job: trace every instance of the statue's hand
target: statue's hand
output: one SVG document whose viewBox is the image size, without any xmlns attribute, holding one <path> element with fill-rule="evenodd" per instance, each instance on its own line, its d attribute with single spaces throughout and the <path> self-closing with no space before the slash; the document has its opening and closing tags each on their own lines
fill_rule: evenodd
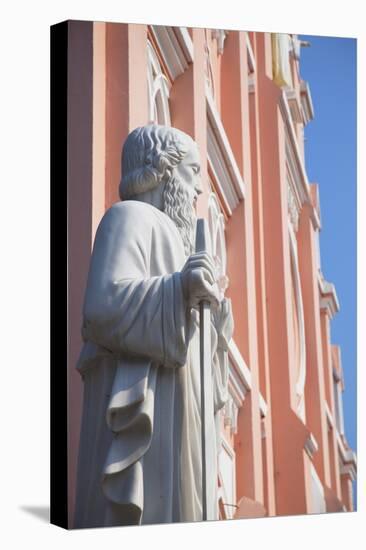
<svg viewBox="0 0 366 550">
<path fill-rule="evenodd" d="M 193 307 L 197 307 L 202 300 L 208 301 L 215 309 L 219 304 L 219 294 L 216 282 L 215 266 L 209 254 L 205 252 L 201 252 L 192 255 L 188 258 L 181 272 L 181 276 L 184 296 L 189 306 Z"/>
<path fill-rule="evenodd" d="M 212 321 L 215 327 L 217 334 L 218 340 L 217 347 L 226 350 L 230 341 L 232 337 L 234 326 L 232 311 L 231 300 L 225 297 L 220 303 L 219 307 L 214 311 L 212 313 Z"/>
</svg>

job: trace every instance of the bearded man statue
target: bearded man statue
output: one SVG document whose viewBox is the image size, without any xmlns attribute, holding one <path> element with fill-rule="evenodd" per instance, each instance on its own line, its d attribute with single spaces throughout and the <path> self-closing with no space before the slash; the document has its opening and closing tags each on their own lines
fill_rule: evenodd
<svg viewBox="0 0 366 550">
<path fill-rule="evenodd" d="M 227 346 L 233 330 L 230 302 L 219 297 L 213 260 L 206 252 L 194 253 L 197 195 L 201 193 L 200 162 L 197 145 L 188 135 L 176 129 L 157 125 L 149 125 L 134 130 L 127 138 L 122 151 L 122 177 L 119 190 L 121 201 L 113 205 L 105 214 L 96 233 L 84 301 L 82 333 L 84 344 L 77 366 L 84 381 L 83 413 L 79 450 L 75 528 L 191 521 L 202 520 L 202 480 L 198 303 L 204 299 L 212 305 L 212 369 L 214 413 L 210 433 L 206 434 L 206 453 L 218 454 L 218 412 L 225 403 L 228 383 Z M 218 519 L 217 486 L 217 460 L 209 478 L 209 517 Z"/>
</svg>

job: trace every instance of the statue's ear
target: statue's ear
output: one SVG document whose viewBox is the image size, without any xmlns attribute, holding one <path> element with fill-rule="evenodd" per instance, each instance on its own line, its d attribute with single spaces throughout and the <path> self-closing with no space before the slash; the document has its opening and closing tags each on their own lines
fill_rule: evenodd
<svg viewBox="0 0 366 550">
<path fill-rule="evenodd" d="M 173 171 L 173 167 L 171 166 L 166 166 L 164 172 L 163 180 L 165 181 L 169 180 L 172 176 Z"/>
</svg>

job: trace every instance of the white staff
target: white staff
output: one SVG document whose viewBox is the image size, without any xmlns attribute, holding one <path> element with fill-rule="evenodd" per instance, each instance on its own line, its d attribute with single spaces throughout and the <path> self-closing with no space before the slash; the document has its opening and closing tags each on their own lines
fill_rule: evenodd
<svg viewBox="0 0 366 550">
<path fill-rule="evenodd" d="M 199 305 L 200 333 L 200 377 L 201 399 L 201 432 L 202 454 L 202 508 L 203 520 L 216 519 L 211 516 L 213 507 L 209 500 L 214 497 L 210 493 L 209 487 L 212 485 L 212 480 L 208 478 L 210 472 L 214 471 L 213 465 L 214 457 L 206 453 L 206 447 L 207 435 L 212 436 L 212 425 L 214 416 L 212 387 L 211 342 L 211 314 L 210 303 L 206 300 L 202 300 Z M 198 219 L 196 231 L 196 253 L 201 252 L 206 252 L 210 253 L 210 237 L 205 219 Z"/>
</svg>

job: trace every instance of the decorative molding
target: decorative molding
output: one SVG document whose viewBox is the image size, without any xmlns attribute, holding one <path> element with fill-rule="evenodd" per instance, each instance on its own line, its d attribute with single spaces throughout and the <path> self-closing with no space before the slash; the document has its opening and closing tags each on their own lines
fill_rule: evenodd
<svg viewBox="0 0 366 550">
<path fill-rule="evenodd" d="M 234 450 L 224 437 L 221 440 L 221 450 L 219 456 L 219 469 L 218 473 L 219 481 L 218 500 L 221 500 L 226 520 L 227 519 L 233 519 L 236 508 L 236 458 Z M 226 465 L 229 465 L 231 472 L 231 480 L 227 482 L 231 483 L 231 487 L 226 487 L 225 481 L 229 477 L 225 474 L 225 462 L 222 460 L 225 452 L 227 459 Z M 226 470 L 226 474 L 230 472 Z"/>
<path fill-rule="evenodd" d="M 282 88 L 287 87 L 293 87 L 293 82 L 290 63 L 291 38 L 288 33 L 271 33 L 272 57 L 272 66 L 273 82 L 278 86 Z"/>
<path fill-rule="evenodd" d="M 333 416 L 331 412 L 327 402 L 325 400 L 324 406 L 325 404 L 325 409 L 328 426 L 333 429 L 334 427 L 334 421 Z"/>
<path fill-rule="evenodd" d="M 239 408 L 243 403 L 246 393 L 251 390 L 251 373 L 233 339 L 232 338 L 228 345 L 229 351 L 230 368 L 229 381 L 229 386 L 233 392 L 233 397 L 236 397 Z M 259 396 L 259 401 L 261 416 L 264 417 L 267 415 L 268 406 L 261 393 Z"/>
<path fill-rule="evenodd" d="M 193 63 L 194 59 L 194 51 L 193 42 L 188 30 L 187 27 L 174 27 L 175 32 L 176 36 L 185 55 L 189 63 Z"/>
<path fill-rule="evenodd" d="M 229 390 L 238 407 L 241 407 L 246 395 L 247 391 L 250 391 L 251 387 L 251 373 L 237 347 L 233 339 L 229 343 L 229 362 L 230 366 L 229 377 Z"/>
<path fill-rule="evenodd" d="M 344 381 L 342 364 L 341 351 L 340 347 L 337 345 L 332 344 L 331 346 L 331 350 L 332 364 L 333 375 L 336 381 L 340 383 L 340 386 L 343 392 L 344 389 Z"/>
<path fill-rule="evenodd" d="M 335 285 L 325 280 L 321 272 L 319 272 L 318 277 L 318 284 L 320 292 L 320 309 L 325 310 L 331 319 L 333 318 L 335 314 L 339 312 L 340 308 L 339 301 L 336 292 Z"/>
<path fill-rule="evenodd" d="M 232 338 L 228 345 L 229 357 L 237 372 L 240 379 L 246 391 L 251 391 L 251 373 L 235 342 Z"/>
<path fill-rule="evenodd" d="M 342 401 L 340 392 L 342 387 L 333 379 L 333 391 L 334 397 L 335 419 L 335 426 L 338 434 L 343 434 L 344 430 L 343 424 L 343 420 Z"/>
<path fill-rule="evenodd" d="M 300 200 L 301 206 L 305 204 L 309 205 L 311 208 L 311 218 L 314 229 L 321 229 L 319 217 L 313 204 L 312 198 L 310 194 L 310 188 L 304 164 L 300 153 L 291 113 L 286 93 L 283 89 L 280 98 L 279 105 L 284 123 L 285 135 L 285 145 L 287 165 Z"/>
<path fill-rule="evenodd" d="M 267 416 L 268 408 L 268 406 L 261 393 L 259 396 L 259 404 L 260 408 L 261 418 L 263 418 Z"/>
<path fill-rule="evenodd" d="M 207 140 L 208 162 L 211 171 L 218 187 L 218 190 L 227 208 L 230 217 L 232 212 L 245 197 L 245 185 L 238 167 L 233 153 L 210 90 L 206 86 L 207 126 Z"/>
<path fill-rule="evenodd" d="M 169 102 L 169 83 L 166 77 L 163 73 L 157 56 L 152 44 L 148 41 L 147 46 L 148 50 L 147 75 L 148 82 L 149 102 L 148 108 L 149 110 L 149 123 L 158 123 L 167 126 L 171 125 Z"/>
<path fill-rule="evenodd" d="M 343 475 L 347 475 L 350 477 L 351 481 L 355 481 L 357 476 L 357 470 L 354 464 L 352 463 L 345 463 L 347 464 L 343 464 L 340 469 L 340 474 Z"/>
<path fill-rule="evenodd" d="M 215 85 L 213 73 L 210 45 L 210 38 L 208 35 L 208 29 L 206 29 L 204 34 L 205 34 L 204 52 L 205 58 L 205 70 L 206 84 L 206 88 L 208 88 L 211 93 L 213 98 L 215 97 Z"/>
<path fill-rule="evenodd" d="M 256 62 L 254 54 L 250 40 L 248 33 L 246 31 L 246 44 L 247 48 L 248 68 L 248 74 L 252 74 L 256 72 Z"/>
<path fill-rule="evenodd" d="M 304 399 L 304 395 L 306 376 L 306 356 L 305 333 L 305 328 L 303 304 L 299 269 L 297 253 L 297 247 L 296 238 L 291 226 L 290 224 L 289 229 L 290 259 L 291 263 L 292 282 L 294 289 L 296 304 L 297 322 L 299 329 L 299 348 L 300 359 L 298 378 L 296 384 L 296 393 L 298 397 L 297 413 L 302 420 L 305 420 Z"/>
<path fill-rule="evenodd" d="M 314 119 L 314 109 L 310 89 L 308 82 L 302 80 L 300 83 L 300 94 L 302 110 L 303 117 L 303 121 L 306 126 L 310 121 Z"/>
<path fill-rule="evenodd" d="M 286 158 L 288 170 L 291 176 L 291 181 L 293 182 L 294 190 L 299 197 L 301 206 L 305 204 L 311 204 L 309 191 L 308 190 L 308 185 L 307 178 L 304 172 L 300 158 L 300 153 L 294 149 L 293 141 L 286 130 L 286 123 L 285 125 L 285 131 L 286 135 L 285 142 L 285 146 Z M 291 117 L 290 111 L 287 116 Z M 297 148 L 297 141 L 296 146 Z"/>
<path fill-rule="evenodd" d="M 301 207 L 298 200 L 295 196 L 293 187 L 288 179 L 287 184 L 287 197 L 288 211 L 289 219 L 293 228 L 295 232 L 297 232 L 300 212 Z"/>
<path fill-rule="evenodd" d="M 342 377 L 336 368 L 333 365 L 333 377 L 336 383 L 341 382 L 343 382 Z"/>
<path fill-rule="evenodd" d="M 292 118 L 294 123 L 301 123 L 303 122 L 301 106 L 298 99 L 297 95 L 294 89 L 290 88 L 289 88 L 285 90 L 285 91 L 290 110 Z"/>
<path fill-rule="evenodd" d="M 216 195 L 211 193 L 208 199 L 208 223 L 211 245 L 212 256 L 215 264 L 217 280 L 221 299 L 223 299 L 228 283 L 228 279 L 226 274 L 227 258 L 225 238 L 225 226 L 224 217 L 221 211 Z M 237 433 L 237 424 L 238 408 L 242 405 L 246 392 L 245 384 L 241 384 L 235 372 L 231 372 L 233 367 L 229 361 L 229 397 L 223 409 L 224 425 L 229 427 L 231 435 Z"/>
<path fill-rule="evenodd" d="M 248 90 L 249 94 L 255 93 L 256 89 L 256 77 L 254 73 L 248 75 Z"/>
<path fill-rule="evenodd" d="M 344 428 L 344 413 L 342 393 L 344 391 L 343 380 L 343 372 L 342 375 L 342 382 L 337 384 L 335 390 L 336 388 L 336 393 L 335 398 L 337 410 L 337 427 L 343 441 L 345 441 Z"/>
<path fill-rule="evenodd" d="M 225 405 L 224 410 L 224 423 L 225 427 L 229 427 L 231 436 L 237 434 L 237 429 L 238 425 L 237 424 L 238 412 L 239 408 L 231 395 L 230 395 Z"/>
<path fill-rule="evenodd" d="M 354 465 L 355 469 L 357 468 L 357 458 L 355 454 L 352 450 L 353 449 L 346 449 L 346 448 L 343 441 L 341 436 L 337 430 L 336 435 L 337 443 L 340 454 L 341 461 L 343 465 L 350 463 Z"/>
<path fill-rule="evenodd" d="M 314 183 L 310 183 L 312 184 L 309 184 L 309 191 L 311 200 L 313 207 L 313 215 L 315 216 L 317 225 L 320 230 L 321 226 L 321 216 L 320 205 L 319 188 L 318 184 Z"/>
<path fill-rule="evenodd" d="M 301 203 L 310 203 L 309 184 L 304 165 L 299 151 L 296 133 L 293 124 L 291 113 L 288 102 L 286 92 L 282 91 L 279 103 L 280 109 L 284 123 L 286 138 L 286 156 L 289 162 L 294 181 L 296 183 L 297 191 L 301 200 Z"/>
<path fill-rule="evenodd" d="M 228 284 L 228 279 L 226 274 L 227 258 L 225 238 L 225 226 L 224 217 L 221 211 L 216 195 L 211 193 L 208 199 L 208 224 L 211 243 L 212 254 L 216 269 L 216 274 L 221 299 L 223 298 Z M 223 410 L 224 421 L 224 425 L 229 427 L 231 435 L 237 433 L 237 422 L 238 410 L 242 405 L 247 391 L 247 387 L 243 378 L 240 374 L 240 371 L 243 367 L 240 357 L 233 366 L 233 361 L 229 361 L 229 397 Z M 234 343 L 231 344 L 232 349 L 236 347 Z"/>
<path fill-rule="evenodd" d="M 311 432 L 305 442 L 304 448 L 310 458 L 312 459 L 314 455 L 318 450 L 318 445 L 316 440 L 313 434 Z"/>
<path fill-rule="evenodd" d="M 226 273 L 227 263 L 227 257 L 225 237 L 225 224 L 224 217 L 222 213 L 215 193 L 210 193 L 208 200 L 208 221 L 209 231 L 211 239 L 212 253 L 216 269 L 216 273 L 220 295 L 220 299 L 223 299 L 229 281 Z"/>
<path fill-rule="evenodd" d="M 221 29 L 214 29 L 213 32 L 213 36 L 215 40 L 216 38 L 217 44 L 217 49 L 219 54 L 222 55 L 224 51 L 224 43 L 229 31 Z"/>
<path fill-rule="evenodd" d="M 151 30 L 158 46 L 161 54 L 168 69 L 172 82 L 188 68 L 189 63 L 193 61 L 193 45 L 188 32 L 184 27 L 173 27 L 156 25 L 152 25 Z"/>
<path fill-rule="evenodd" d="M 261 439 L 265 439 L 267 437 L 266 428 L 266 423 L 264 418 L 262 418 L 261 421 Z"/>
<path fill-rule="evenodd" d="M 295 60 L 298 61 L 300 60 L 301 42 L 302 41 L 297 38 L 298 37 L 292 36 L 290 38 L 290 55 L 292 55 Z"/>
<path fill-rule="evenodd" d="M 224 409 L 224 425 L 229 426 L 232 435 L 237 432 L 237 422 L 238 410 L 242 405 L 247 392 L 251 387 L 251 373 L 233 339 L 230 340 L 229 347 L 229 398 Z M 227 283 L 226 269 L 227 257 L 225 239 L 225 227 L 224 218 L 215 194 L 211 193 L 208 200 L 208 222 L 213 256 L 218 275 L 218 279 L 222 281 L 221 290 L 223 298 Z M 267 404 L 261 394 L 259 395 L 261 417 L 265 417 L 267 413 Z"/>
<path fill-rule="evenodd" d="M 232 447 L 224 437 L 221 442 L 222 444 L 222 446 L 232 460 L 234 461 L 236 456 L 235 453 L 234 449 Z"/>
</svg>

